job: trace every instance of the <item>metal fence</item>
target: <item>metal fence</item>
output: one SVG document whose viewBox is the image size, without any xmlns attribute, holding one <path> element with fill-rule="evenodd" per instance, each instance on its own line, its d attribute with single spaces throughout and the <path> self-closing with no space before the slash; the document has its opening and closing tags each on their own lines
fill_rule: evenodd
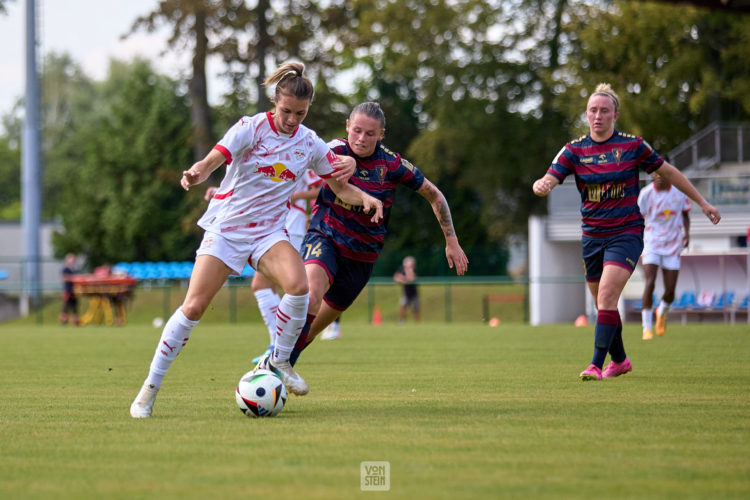
<svg viewBox="0 0 750 500">
<path fill-rule="evenodd" d="M 671 163 L 681 170 L 693 169 L 700 170 L 705 170 L 722 163 L 736 162 L 737 163 L 750 162 L 750 123 L 730 123 L 714 122 L 696 134 L 678 147 L 669 152 Z"/>
</svg>

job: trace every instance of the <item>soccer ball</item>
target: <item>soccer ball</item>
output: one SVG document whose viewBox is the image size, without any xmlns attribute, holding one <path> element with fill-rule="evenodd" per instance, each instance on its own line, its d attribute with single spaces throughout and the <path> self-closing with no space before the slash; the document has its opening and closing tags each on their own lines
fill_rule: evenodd
<svg viewBox="0 0 750 500">
<path fill-rule="evenodd" d="M 255 369 L 242 376 L 235 391 L 236 401 L 241 411 L 248 417 L 272 417 L 278 415 L 284 407 L 287 397 L 287 391 L 280 378 L 271 371 L 263 369 Z"/>
</svg>

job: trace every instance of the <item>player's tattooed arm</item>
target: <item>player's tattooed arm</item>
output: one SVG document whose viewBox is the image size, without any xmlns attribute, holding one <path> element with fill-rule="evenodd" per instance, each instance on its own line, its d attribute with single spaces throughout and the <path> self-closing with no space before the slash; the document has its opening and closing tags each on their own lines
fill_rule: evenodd
<svg viewBox="0 0 750 500">
<path fill-rule="evenodd" d="M 466 272 L 468 265 L 468 259 L 460 245 L 453 224 L 451 214 L 447 200 L 439 189 L 426 178 L 417 192 L 429 202 L 445 236 L 446 240 L 446 258 L 450 268 L 455 268 L 457 275 L 462 275 Z"/>
<path fill-rule="evenodd" d="M 429 202 L 446 238 L 452 236 L 457 236 L 453 225 L 451 213 L 446 199 L 441 191 L 432 183 L 426 178 L 417 192 Z"/>
</svg>

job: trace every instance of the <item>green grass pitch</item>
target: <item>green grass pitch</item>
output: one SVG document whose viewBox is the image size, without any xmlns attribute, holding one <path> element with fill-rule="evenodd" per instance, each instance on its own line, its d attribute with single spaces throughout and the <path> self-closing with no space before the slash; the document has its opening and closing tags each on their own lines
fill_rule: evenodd
<svg viewBox="0 0 750 500">
<path fill-rule="evenodd" d="M 476 323 L 371 326 L 344 320 L 342 340 L 316 342 L 303 356 L 297 368 L 312 388 L 309 396 L 291 397 L 279 418 L 250 420 L 237 409 L 233 393 L 238 377 L 251 368 L 249 359 L 262 350 L 267 336 L 260 324 L 201 324 L 170 370 L 150 419 L 136 420 L 129 417 L 128 408 L 145 376 L 160 331 L 137 323 L 122 328 L 41 326 L 13 323 L 0 326 L 0 498 L 306 498 L 332 499 L 367 498 L 444 499 L 469 498 L 750 498 L 750 327 L 712 324 L 671 325 L 665 337 L 641 342 L 638 324 L 626 325 L 625 343 L 635 371 L 617 379 L 583 383 L 576 377 L 590 362 L 594 329 L 562 325 L 538 327 L 504 323 L 495 329 Z M 389 492 L 360 491 L 360 462 L 385 460 L 391 465 Z"/>
</svg>

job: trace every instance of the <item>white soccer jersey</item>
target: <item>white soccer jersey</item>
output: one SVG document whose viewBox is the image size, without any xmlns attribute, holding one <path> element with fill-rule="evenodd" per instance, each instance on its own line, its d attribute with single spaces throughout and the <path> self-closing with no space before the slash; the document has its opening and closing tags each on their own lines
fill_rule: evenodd
<svg viewBox="0 0 750 500">
<path fill-rule="evenodd" d="M 668 190 L 660 191 L 654 188 L 655 184 L 651 183 L 641 190 L 638 199 L 638 204 L 645 221 L 644 243 L 645 251 L 661 255 L 672 255 L 682 250 L 683 230 L 682 214 L 690 211 L 691 205 L 688 197 L 672 185 Z"/>
<path fill-rule="evenodd" d="M 306 225 L 308 200 L 302 199 L 298 199 L 292 204 L 286 219 L 286 229 L 290 235 L 304 235 L 306 231 Z M 306 191 L 315 186 L 319 186 L 325 181 L 311 170 L 306 170 L 299 183 L 295 192 Z"/>
<path fill-rule="evenodd" d="M 214 148 L 225 156 L 227 166 L 225 176 L 198 225 L 207 231 L 218 233 L 231 240 L 242 240 L 261 236 L 284 228 L 292 194 L 297 188 L 307 169 L 311 168 L 323 179 L 330 177 L 336 156 L 313 131 L 301 125 L 290 135 L 276 131 L 271 113 L 262 113 L 249 117 L 245 116 L 232 126 Z"/>
</svg>

